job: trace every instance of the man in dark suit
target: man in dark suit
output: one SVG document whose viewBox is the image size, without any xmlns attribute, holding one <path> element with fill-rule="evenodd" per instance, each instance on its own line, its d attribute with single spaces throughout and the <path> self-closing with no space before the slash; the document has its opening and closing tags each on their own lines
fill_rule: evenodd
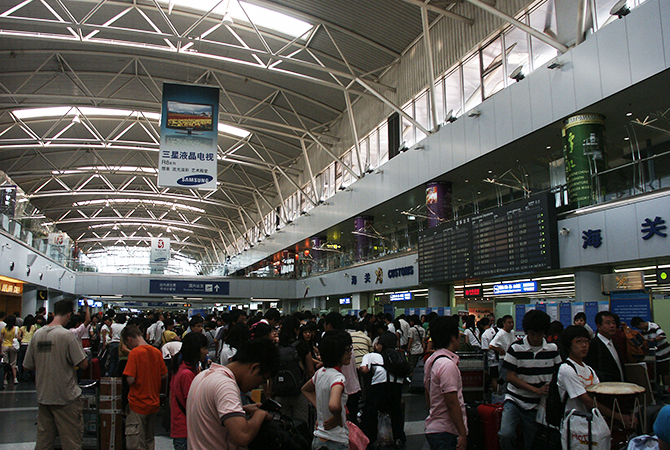
<svg viewBox="0 0 670 450">
<path fill-rule="evenodd" d="M 614 315 L 608 311 L 601 311 L 596 315 L 595 320 L 597 327 L 597 335 L 591 342 L 588 353 L 584 361 L 595 370 L 600 382 L 624 382 L 624 357 L 617 349 L 612 340 L 617 328 L 617 326 Z"/>
</svg>

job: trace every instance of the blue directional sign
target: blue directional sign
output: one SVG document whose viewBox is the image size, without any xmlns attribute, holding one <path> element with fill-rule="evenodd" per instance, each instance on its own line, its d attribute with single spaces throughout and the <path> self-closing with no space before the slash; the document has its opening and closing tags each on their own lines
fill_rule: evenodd
<svg viewBox="0 0 670 450">
<path fill-rule="evenodd" d="M 521 293 L 534 292 L 538 291 L 538 285 L 537 281 L 530 281 L 526 282 L 509 283 L 494 285 L 493 290 L 494 295 L 509 294 L 516 294 Z"/>
<path fill-rule="evenodd" d="M 169 280 L 150 280 L 150 294 L 157 294 L 184 295 L 209 295 L 213 296 L 222 295 L 229 295 L 229 282 L 225 281 L 182 280 Z"/>
<path fill-rule="evenodd" d="M 404 301 L 411 300 L 412 298 L 412 293 L 410 292 L 400 292 L 396 293 L 390 294 L 390 301 Z"/>
</svg>

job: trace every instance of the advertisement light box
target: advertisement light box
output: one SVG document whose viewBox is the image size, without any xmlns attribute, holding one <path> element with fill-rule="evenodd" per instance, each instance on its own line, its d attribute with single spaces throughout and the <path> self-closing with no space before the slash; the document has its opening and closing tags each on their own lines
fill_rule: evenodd
<svg viewBox="0 0 670 450">
<path fill-rule="evenodd" d="M 494 285 L 493 290 L 494 295 L 513 294 L 525 293 L 538 291 L 538 285 L 537 281 L 530 281 L 526 282 L 510 283 Z"/>
<path fill-rule="evenodd" d="M 342 305 L 350 305 L 351 303 L 351 297 L 347 297 L 343 298 L 340 298 L 339 300 L 339 304 Z"/>
<path fill-rule="evenodd" d="M 412 298 L 412 293 L 410 292 L 398 292 L 400 293 L 396 293 L 390 294 L 390 301 L 404 301 L 411 300 Z"/>
</svg>

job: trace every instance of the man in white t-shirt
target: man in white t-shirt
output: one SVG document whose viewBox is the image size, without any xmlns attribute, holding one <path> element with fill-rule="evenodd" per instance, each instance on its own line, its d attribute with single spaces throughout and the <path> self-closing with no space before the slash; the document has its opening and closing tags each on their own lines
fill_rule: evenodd
<svg viewBox="0 0 670 450">
<path fill-rule="evenodd" d="M 398 321 L 400 324 L 400 328 L 401 334 L 399 340 L 399 345 L 402 350 L 407 350 L 408 337 L 409 331 L 410 326 L 406 319 L 406 317 L 403 313 L 399 318 Z"/>
<path fill-rule="evenodd" d="M 213 363 L 209 370 L 201 372 L 194 379 L 189 390 L 186 408 L 188 443 L 189 450 L 206 450 L 213 449 L 234 450 L 248 446 L 258 433 L 263 421 L 271 418 L 267 412 L 260 410 L 257 404 L 242 406 L 241 401 L 241 392 L 247 392 L 255 388 L 277 373 L 279 366 L 279 350 L 269 339 L 258 339 L 244 342 L 230 364 L 224 367 Z"/>
<path fill-rule="evenodd" d="M 514 330 L 514 319 L 509 314 L 502 317 L 503 323 L 503 328 L 498 331 L 498 332 L 489 344 L 489 350 L 495 351 L 500 356 L 500 360 L 506 353 L 509 347 L 516 337 Z"/>
</svg>

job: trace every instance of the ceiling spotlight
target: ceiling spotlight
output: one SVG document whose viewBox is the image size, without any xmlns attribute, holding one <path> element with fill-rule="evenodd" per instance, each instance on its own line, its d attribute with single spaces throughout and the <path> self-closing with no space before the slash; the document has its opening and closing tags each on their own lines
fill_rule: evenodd
<svg viewBox="0 0 670 450">
<path fill-rule="evenodd" d="M 452 109 L 446 114 L 445 119 L 445 123 L 452 123 L 456 121 L 457 119 L 457 118 L 454 114 L 453 109 Z"/>
<path fill-rule="evenodd" d="M 511 73 L 510 78 L 515 80 L 517 83 L 525 78 L 525 76 L 523 73 L 523 65 L 522 65 L 520 66 L 519 66 Z"/>
<path fill-rule="evenodd" d="M 551 60 L 548 63 L 546 67 L 549 69 L 560 69 L 564 64 L 559 61 L 557 57 L 556 57 Z"/>
<path fill-rule="evenodd" d="M 351 188 L 342 184 L 339 188 L 340 191 L 344 191 L 351 192 L 352 190 Z"/>
<path fill-rule="evenodd" d="M 382 170 L 379 168 L 377 168 L 374 173 L 377 174 L 383 174 L 383 170 Z"/>
<path fill-rule="evenodd" d="M 408 150 L 407 144 L 406 141 L 403 141 L 400 145 L 398 149 L 399 152 L 402 153 Z"/>
<path fill-rule="evenodd" d="M 631 112 L 627 112 L 626 115 L 628 117 L 632 116 L 634 114 Z"/>
<path fill-rule="evenodd" d="M 610 11 L 610 15 L 615 16 L 616 16 L 620 19 L 630 13 L 630 10 L 627 5 L 627 0 L 620 0 L 612 7 Z"/>
<path fill-rule="evenodd" d="M 370 174 L 374 172 L 374 169 L 368 164 L 365 169 L 365 173 Z"/>
<path fill-rule="evenodd" d="M 480 116 L 481 114 L 482 113 L 478 110 L 472 110 L 466 115 L 471 118 L 476 118 Z"/>
<path fill-rule="evenodd" d="M 411 221 L 412 221 L 416 220 L 416 216 L 412 215 L 408 215 L 407 219 Z"/>
</svg>

